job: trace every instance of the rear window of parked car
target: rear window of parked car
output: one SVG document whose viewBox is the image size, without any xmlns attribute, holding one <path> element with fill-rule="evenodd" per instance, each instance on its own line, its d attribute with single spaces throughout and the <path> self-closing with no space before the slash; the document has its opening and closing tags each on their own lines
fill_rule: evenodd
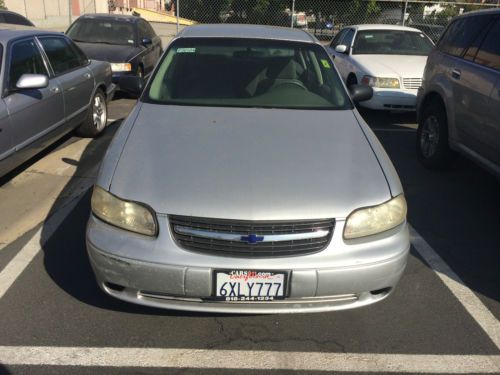
<svg viewBox="0 0 500 375">
<path fill-rule="evenodd" d="M 68 31 L 67 35 L 76 42 L 89 43 L 115 44 L 122 45 L 134 45 L 136 39 L 134 26 L 131 22 L 93 19 L 80 19 L 75 22 Z"/>
<path fill-rule="evenodd" d="M 426 35 L 420 32 L 413 31 L 391 30 L 363 30 L 358 32 L 355 43 L 353 47 L 353 54 L 372 54 L 395 55 L 428 55 L 433 47 L 432 43 Z"/>
<path fill-rule="evenodd" d="M 318 45 L 306 43 L 244 39 L 221 39 L 187 38 L 176 41 L 169 49 L 152 80 L 147 100 L 167 104 L 245 107 L 308 109 L 347 109 L 352 107 L 343 85 L 325 49 Z"/>
</svg>

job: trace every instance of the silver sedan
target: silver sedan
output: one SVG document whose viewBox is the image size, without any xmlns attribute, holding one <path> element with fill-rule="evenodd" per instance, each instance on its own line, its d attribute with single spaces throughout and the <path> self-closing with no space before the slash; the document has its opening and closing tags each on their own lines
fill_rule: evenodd
<svg viewBox="0 0 500 375">
<path fill-rule="evenodd" d="M 0 177 L 33 156 L 51 143 L 74 129 L 82 136 L 95 137 L 104 130 L 107 120 L 107 103 L 113 96 L 116 87 L 111 81 L 111 68 L 108 62 L 90 61 L 81 50 L 68 38 L 60 33 L 13 25 L 1 25 L 0 30 L 0 56 L 3 62 L 0 73 L 0 82 L 2 89 L 2 97 L 0 101 Z"/>
<path fill-rule="evenodd" d="M 87 229 L 87 249 L 99 286 L 109 295 L 133 303 L 182 310 L 235 313 L 278 313 L 315 312 L 360 307 L 383 300 L 393 291 L 405 268 L 410 245 L 406 219 L 406 203 L 397 173 L 378 140 L 355 109 L 354 102 L 370 99 L 372 93 L 370 87 L 354 85 L 347 90 L 327 53 L 317 40 L 303 31 L 259 26 L 227 25 L 199 25 L 184 29 L 168 48 L 145 88 L 137 77 L 128 77 L 119 83 L 122 89 L 141 94 L 139 101 L 116 135 L 103 162 L 92 197 L 92 212 Z"/>
</svg>

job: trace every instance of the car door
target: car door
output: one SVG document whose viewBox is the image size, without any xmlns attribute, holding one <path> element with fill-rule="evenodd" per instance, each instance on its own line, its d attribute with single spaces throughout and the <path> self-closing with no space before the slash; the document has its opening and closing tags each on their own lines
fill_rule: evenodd
<svg viewBox="0 0 500 375">
<path fill-rule="evenodd" d="M 51 76 L 48 87 L 39 89 L 16 89 L 16 83 L 23 74 L 41 74 L 49 76 L 48 68 L 41 51 L 34 38 L 28 38 L 16 41 L 10 45 L 7 60 L 7 67 L 4 85 L 4 101 L 10 117 L 10 130 L 12 142 L 19 157 L 29 151 L 28 146 L 40 138 L 54 130 L 64 123 L 64 105 L 62 92 L 59 82 Z"/>
<path fill-rule="evenodd" d="M 336 46 L 333 48 L 332 53 L 336 65 L 344 81 L 346 81 L 349 73 L 353 72 L 353 65 L 351 59 L 351 54 L 352 44 L 355 34 L 355 29 L 351 28 L 347 28 L 345 33 L 338 42 Z M 335 51 L 335 47 L 339 45 L 346 45 L 347 49 L 345 53 L 342 53 Z"/>
<path fill-rule="evenodd" d="M 67 38 L 63 36 L 44 36 L 38 38 L 41 45 L 49 61 L 57 81 L 59 82 L 62 88 L 64 99 L 65 116 L 69 126 L 76 126 L 84 120 L 93 94 L 95 85 L 94 78 L 91 71 L 88 67 L 88 61 L 84 54 Z"/>
<path fill-rule="evenodd" d="M 163 51 L 162 46 L 161 38 L 158 36 L 149 22 L 144 21 L 146 25 L 147 33 L 148 36 L 152 39 L 155 59 L 155 63 L 157 62 L 156 61 L 161 55 Z"/>
<path fill-rule="evenodd" d="M 5 103 L 2 99 L 0 102 L 0 177 L 9 169 L 6 164 L 7 163 L 7 159 L 14 151 L 11 134 L 11 128 L 10 121 L 7 108 Z"/>
<path fill-rule="evenodd" d="M 467 113 L 463 113 L 463 118 L 460 118 L 461 125 L 466 128 L 468 134 L 474 138 L 472 145 L 477 152 L 488 159 L 500 165 L 500 43 L 498 39 L 500 32 L 500 17 L 497 17 L 493 22 L 491 27 L 488 31 L 486 36 L 482 41 L 473 59 L 474 69 L 465 70 L 462 74 L 469 84 L 468 88 L 470 101 Z"/>
<path fill-rule="evenodd" d="M 478 73 L 477 64 L 473 62 L 475 54 L 490 24 L 491 16 L 470 16 L 457 20 L 451 24 L 446 34 L 439 44 L 439 48 L 444 54 L 442 64 L 445 68 L 444 72 L 449 81 L 453 100 L 450 107 L 454 109 L 455 129 L 458 140 L 469 148 L 474 149 L 478 148 L 477 129 L 478 124 L 482 119 L 482 114 L 476 110 L 477 105 L 484 108 L 484 103 L 489 97 L 492 83 L 487 81 L 487 77 Z M 486 96 L 485 91 L 489 92 Z"/>
</svg>

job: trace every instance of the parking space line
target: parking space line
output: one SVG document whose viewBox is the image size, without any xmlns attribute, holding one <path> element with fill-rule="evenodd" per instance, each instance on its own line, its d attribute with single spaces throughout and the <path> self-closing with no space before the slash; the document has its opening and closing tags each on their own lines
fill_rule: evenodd
<svg viewBox="0 0 500 375">
<path fill-rule="evenodd" d="M 365 372 L 457 374 L 478 373 L 484 374 L 498 373 L 500 356 L 474 355 L 421 355 L 391 354 L 335 353 L 313 352 L 286 352 L 264 351 L 186 349 L 128 348 L 66 347 L 34 347 L 0 346 L 0 363 L 7 365 L 25 365 L 109 367 L 178 368 L 277 370 L 323 371 Z"/>
<path fill-rule="evenodd" d="M 43 245 L 43 242 L 48 240 L 59 226 L 74 208 L 83 196 L 84 192 L 68 202 L 52 215 L 33 236 L 29 241 L 4 268 L 0 273 L 0 300 L 16 280 L 40 251 Z M 82 183 L 82 191 L 86 192 L 93 184 L 86 181 Z"/>
<path fill-rule="evenodd" d="M 500 350 L 500 322 L 471 290 L 466 285 L 460 278 L 444 261 L 417 231 L 409 224 L 411 243 L 417 251 L 424 259 L 447 287 L 454 295 L 464 307 L 467 311 L 482 328 L 486 334 Z"/>
</svg>

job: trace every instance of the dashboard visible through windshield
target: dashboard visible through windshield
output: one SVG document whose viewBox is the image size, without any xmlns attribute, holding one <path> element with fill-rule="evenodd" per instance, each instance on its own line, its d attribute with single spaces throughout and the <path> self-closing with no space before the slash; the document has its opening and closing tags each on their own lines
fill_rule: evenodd
<svg viewBox="0 0 500 375">
<path fill-rule="evenodd" d="M 351 102 L 339 77 L 327 53 L 321 46 L 305 43 L 235 38 L 231 39 L 225 38 L 185 38 L 174 42 L 167 52 L 150 84 L 145 100 L 166 104 L 216 106 L 310 109 L 344 109 L 351 108 Z"/>
</svg>

